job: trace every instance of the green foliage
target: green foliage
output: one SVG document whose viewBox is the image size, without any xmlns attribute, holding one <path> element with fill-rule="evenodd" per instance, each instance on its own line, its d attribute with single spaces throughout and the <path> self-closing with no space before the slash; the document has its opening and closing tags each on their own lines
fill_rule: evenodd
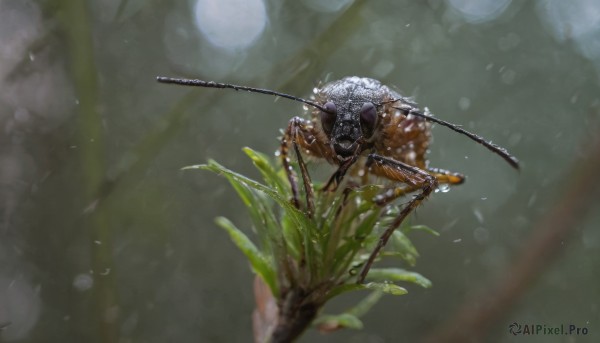
<svg viewBox="0 0 600 343">
<path fill-rule="evenodd" d="M 314 322 L 322 328 L 336 329 L 344 327 L 357 329 L 363 327 L 359 317 L 369 310 L 383 294 L 402 295 L 407 293 L 406 289 L 394 283 L 399 281 L 412 283 L 424 287 L 431 287 L 431 282 L 420 274 L 397 268 L 372 269 L 367 276 L 368 283 L 356 284 L 356 275 L 395 211 L 384 211 L 371 200 L 383 189 L 379 186 L 367 185 L 345 191 L 343 185 L 335 192 L 315 191 L 315 213 L 311 215 L 301 209 L 297 209 L 290 200 L 292 196 L 285 172 L 266 156 L 245 147 L 244 152 L 248 155 L 263 177 L 264 184 L 234 172 L 211 160 L 207 164 L 188 167 L 184 169 L 204 169 L 225 176 L 248 209 L 259 242 L 255 244 L 244 233 L 228 220 L 221 217 L 217 218 L 217 224 L 228 232 L 232 240 L 248 259 L 254 272 L 258 274 L 270 289 L 275 298 L 280 298 L 285 290 L 300 289 L 310 294 L 310 300 L 321 306 L 331 299 L 343 293 L 360 290 L 372 290 L 371 294 L 353 308 L 338 315 L 324 315 Z M 409 266 L 413 267 L 419 254 L 407 235 L 413 230 L 421 230 L 435 234 L 436 232 L 424 226 L 406 226 L 395 231 L 391 245 L 384 251 L 383 257 L 395 256 Z"/>
</svg>

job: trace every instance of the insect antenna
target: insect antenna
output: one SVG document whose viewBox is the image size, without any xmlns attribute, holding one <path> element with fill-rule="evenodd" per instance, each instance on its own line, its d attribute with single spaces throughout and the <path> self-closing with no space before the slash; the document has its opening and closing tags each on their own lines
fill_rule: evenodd
<svg viewBox="0 0 600 343">
<path fill-rule="evenodd" d="M 182 85 L 187 86 L 193 86 L 210 88 L 233 89 L 237 91 L 241 90 L 251 92 L 264 94 L 277 96 L 304 103 L 325 112 L 329 112 L 324 107 L 315 102 L 291 95 L 271 90 L 237 85 L 225 83 L 219 83 L 212 81 L 207 81 L 196 79 L 186 79 L 157 76 L 157 81 L 161 83 Z"/>
<path fill-rule="evenodd" d="M 415 108 L 409 105 L 401 107 L 392 107 L 394 108 L 424 119 L 428 121 L 436 123 L 446 127 L 454 131 L 465 135 L 474 141 L 484 146 L 489 150 L 503 158 L 506 162 L 514 168 L 519 170 L 519 161 L 505 149 L 497 145 L 487 141 L 482 137 L 465 130 L 459 126 L 426 114 Z"/>
</svg>

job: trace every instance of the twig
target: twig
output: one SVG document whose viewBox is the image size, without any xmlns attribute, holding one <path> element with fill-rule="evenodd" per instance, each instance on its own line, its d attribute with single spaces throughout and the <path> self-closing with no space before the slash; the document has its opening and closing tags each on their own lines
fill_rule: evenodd
<svg viewBox="0 0 600 343">
<path fill-rule="evenodd" d="M 309 301 L 310 293 L 307 293 L 300 289 L 291 289 L 286 295 L 279 305 L 279 314 L 276 326 L 271 337 L 271 343 L 285 343 L 292 342 L 304 332 L 310 325 L 315 318 L 321 305 Z"/>
</svg>

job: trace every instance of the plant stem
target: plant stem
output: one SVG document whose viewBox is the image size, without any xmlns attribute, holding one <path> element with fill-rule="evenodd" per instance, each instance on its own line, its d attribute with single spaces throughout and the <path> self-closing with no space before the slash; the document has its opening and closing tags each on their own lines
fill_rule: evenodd
<svg viewBox="0 0 600 343">
<path fill-rule="evenodd" d="M 277 324 L 271 337 L 271 343 L 283 343 L 292 342 L 301 335 L 312 322 L 316 316 L 321 305 L 310 300 L 311 296 L 311 292 L 306 292 L 300 289 L 291 289 L 284 297 L 279 309 L 279 314 Z"/>
<path fill-rule="evenodd" d="M 87 2 L 65 0 L 61 2 L 62 26 L 67 39 L 71 64 L 73 81 L 79 103 L 78 119 L 79 123 L 81 162 L 83 185 L 86 204 L 92 204 L 86 208 L 85 226 L 90 235 L 90 241 L 92 256 L 91 264 L 94 272 L 95 283 L 94 292 L 96 299 L 97 310 L 94 312 L 98 326 L 99 341 L 107 343 L 117 342 L 118 334 L 117 322 L 118 312 L 118 304 L 114 277 L 115 271 L 112 255 L 111 235 L 109 222 L 110 218 L 107 212 L 96 208 L 97 200 L 96 191 L 102 182 L 106 168 L 105 150 L 103 136 L 102 118 L 98 110 L 98 82 L 94 57 L 94 50 L 92 42 L 92 31 Z"/>
</svg>

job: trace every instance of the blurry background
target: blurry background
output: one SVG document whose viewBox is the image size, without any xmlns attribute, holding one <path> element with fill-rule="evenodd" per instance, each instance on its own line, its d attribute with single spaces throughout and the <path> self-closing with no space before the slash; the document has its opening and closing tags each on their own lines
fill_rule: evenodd
<svg viewBox="0 0 600 343">
<path fill-rule="evenodd" d="M 212 220 L 222 214 L 250 232 L 249 220 L 234 193 L 223 179 L 208 172 L 180 171 L 181 167 L 214 158 L 229 168 L 258 177 L 241 149 L 244 145 L 270 154 L 277 149 L 279 130 L 303 110 L 298 103 L 261 95 L 156 84 L 156 75 L 194 77 L 274 89 L 305 97 L 321 82 L 351 75 L 374 77 L 414 98 L 441 118 L 459 124 L 507 148 L 522 161 L 522 171 L 514 171 L 497 156 L 460 135 L 436 126 L 430 156 L 431 165 L 467 174 L 467 183 L 446 193 L 435 193 L 412 220 L 442 232 L 440 238 L 418 233 L 412 236 L 422 256 L 415 269 L 433 281 L 433 289 L 421 289 L 408 284 L 409 295 L 385 298 L 364 318 L 365 329 L 324 335 L 311 331 L 300 340 L 307 342 L 413 342 L 454 331 L 493 342 L 591 342 L 600 340 L 600 206 L 597 184 L 600 99 L 600 2 L 593 0 L 505 0 L 353 1 L 197 0 L 179 1 L 107 0 L 71 1 L 0 0 L 0 328 L 0 342 L 251 342 L 252 274 L 244 257 Z M 507 329 L 512 322 L 555 326 L 574 324 L 588 329 L 588 336 L 512 336 Z M 482 299 L 507 305 L 488 317 L 476 315 Z M 502 297 L 495 295 L 493 288 L 515 279 L 524 281 Z M 328 309 L 333 314 L 357 299 L 351 296 L 334 302 Z"/>
</svg>

